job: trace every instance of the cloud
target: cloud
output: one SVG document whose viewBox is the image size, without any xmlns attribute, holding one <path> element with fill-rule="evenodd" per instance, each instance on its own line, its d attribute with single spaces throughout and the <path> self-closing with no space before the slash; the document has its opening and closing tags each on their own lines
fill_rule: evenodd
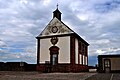
<svg viewBox="0 0 120 80">
<path fill-rule="evenodd" d="M 120 1 L 118 0 L 102 0 L 98 1 L 94 0 L 75 0 L 77 1 L 69 0 L 59 0 L 61 1 L 51 0 L 0 0 L 0 58 L 1 56 L 0 61 L 21 61 L 21 60 L 32 63 L 36 63 L 36 41 L 35 37 L 42 31 L 52 18 L 52 13 L 56 8 L 57 3 L 59 4 L 59 8 L 62 13 L 62 21 L 66 24 L 83 38 L 90 43 L 89 50 L 89 55 L 91 59 L 99 54 L 119 54 L 120 52 L 119 47 L 120 49 L 120 32 L 120 22 Z"/>
<path fill-rule="evenodd" d="M 109 0 L 107 1 L 103 2 L 105 3 L 97 4 L 95 5 L 95 9 L 97 12 L 104 13 L 111 11 L 119 7 L 120 7 L 120 1 L 118 0 Z"/>
<path fill-rule="evenodd" d="M 95 40 L 91 41 L 91 44 L 96 44 L 94 45 L 101 44 L 101 45 L 105 44 L 105 45 L 110 43 L 110 40 L 106 39 L 102 39 L 100 40 Z"/>
<path fill-rule="evenodd" d="M 0 39 L 0 49 L 2 47 L 6 47 L 7 46 L 5 42 L 4 41 Z"/>
</svg>

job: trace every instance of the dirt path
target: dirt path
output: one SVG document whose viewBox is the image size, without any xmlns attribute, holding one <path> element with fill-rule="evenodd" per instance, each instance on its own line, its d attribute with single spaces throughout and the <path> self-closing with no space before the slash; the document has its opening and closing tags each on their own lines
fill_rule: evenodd
<svg viewBox="0 0 120 80">
<path fill-rule="evenodd" d="M 89 77 L 97 73 L 45 73 L 31 72 L 0 72 L 0 80 L 84 80 Z"/>
<path fill-rule="evenodd" d="M 87 80 L 120 80 L 120 74 L 118 73 L 119 74 L 115 73 L 99 73 L 97 74 L 92 76 L 86 79 Z"/>
</svg>

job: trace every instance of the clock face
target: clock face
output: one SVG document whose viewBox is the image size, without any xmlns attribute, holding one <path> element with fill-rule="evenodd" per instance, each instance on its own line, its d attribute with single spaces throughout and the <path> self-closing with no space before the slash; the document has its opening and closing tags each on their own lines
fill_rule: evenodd
<svg viewBox="0 0 120 80">
<path fill-rule="evenodd" d="M 58 31 L 58 30 L 57 26 L 53 26 L 55 27 L 52 27 L 52 32 L 55 33 Z"/>
</svg>

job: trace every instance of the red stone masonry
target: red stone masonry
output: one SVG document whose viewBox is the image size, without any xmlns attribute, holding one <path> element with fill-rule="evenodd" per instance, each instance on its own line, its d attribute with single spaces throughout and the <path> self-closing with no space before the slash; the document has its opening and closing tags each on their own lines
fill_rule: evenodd
<svg viewBox="0 0 120 80">
<path fill-rule="evenodd" d="M 74 36 L 70 36 L 70 62 L 72 65 L 75 64 L 75 37 Z"/>
</svg>

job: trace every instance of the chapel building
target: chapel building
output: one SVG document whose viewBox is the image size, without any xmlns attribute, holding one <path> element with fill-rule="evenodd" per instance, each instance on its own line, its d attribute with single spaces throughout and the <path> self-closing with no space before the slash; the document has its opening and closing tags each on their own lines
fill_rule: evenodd
<svg viewBox="0 0 120 80">
<path fill-rule="evenodd" d="M 62 22 L 61 17 L 61 13 L 58 8 L 53 12 L 53 18 L 41 33 L 36 37 L 37 41 L 37 71 L 46 72 L 75 72 L 88 71 L 88 48 L 89 44 L 76 33 L 65 24 Z"/>
<path fill-rule="evenodd" d="M 98 72 L 103 72 L 108 73 L 112 72 L 116 73 L 120 73 L 120 55 L 116 54 L 117 55 L 98 55 Z"/>
</svg>

